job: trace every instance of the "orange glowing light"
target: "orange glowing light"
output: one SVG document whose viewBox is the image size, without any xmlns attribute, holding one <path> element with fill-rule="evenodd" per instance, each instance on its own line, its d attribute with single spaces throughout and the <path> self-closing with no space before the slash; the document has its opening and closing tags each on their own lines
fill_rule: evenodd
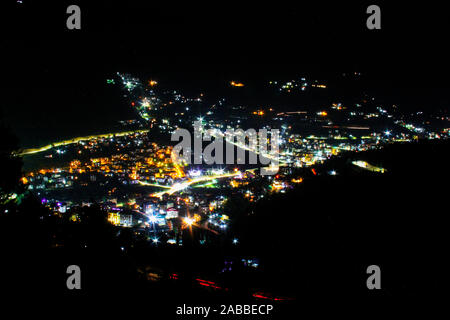
<svg viewBox="0 0 450 320">
<path fill-rule="evenodd" d="M 244 85 L 243 83 L 235 82 L 236 81 L 232 81 L 230 82 L 231 86 L 238 87 L 243 87 Z"/>
<path fill-rule="evenodd" d="M 301 178 L 295 179 L 295 178 L 291 180 L 293 183 L 299 183 L 303 182 L 303 178 Z"/>
</svg>

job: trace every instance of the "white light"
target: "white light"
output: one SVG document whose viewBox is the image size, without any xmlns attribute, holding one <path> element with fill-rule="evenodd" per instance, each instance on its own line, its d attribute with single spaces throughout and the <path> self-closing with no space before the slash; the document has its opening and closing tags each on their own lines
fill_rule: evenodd
<svg viewBox="0 0 450 320">
<path fill-rule="evenodd" d="M 153 238 L 152 240 L 153 244 L 154 242 L 155 244 L 159 242 L 159 239 L 157 238 Z"/>
<path fill-rule="evenodd" d="M 238 243 L 238 239 L 234 238 L 236 239 L 233 239 L 233 244 L 237 244 Z"/>
<path fill-rule="evenodd" d="M 388 136 L 392 133 L 388 130 L 387 130 L 384 132 L 386 136 Z"/>
<path fill-rule="evenodd" d="M 193 170 L 195 169 L 191 170 L 188 172 L 191 177 L 198 177 L 202 175 L 202 174 L 201 170 Z"/>
<path fill-rule="evenodd" d="M 186 217 L 183 219 L 186 224 L 190 226 L 194 223 L 194 219 L 193 219 L 189 217 Z"/>
</svg>

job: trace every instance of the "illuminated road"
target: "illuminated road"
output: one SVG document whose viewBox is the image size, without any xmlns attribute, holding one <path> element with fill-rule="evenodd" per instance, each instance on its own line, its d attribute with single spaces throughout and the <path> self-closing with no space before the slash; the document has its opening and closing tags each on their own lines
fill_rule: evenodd
<svg viewBox="0 0 450 320">
<path fill-rule="evenodd" d="M 172 188 L 170 186 L 157 184 L 153 183 L 149 183 L 144 181 L 139 181 L 137 182 L 141 185 L 148 186 L 158 187 L 168 189 Z"/>
<path fill-rule="evenodd" d="M 177 157 L 175 152 L 171 152 L 171 158 L 173 165 L 178 177 L 181 178 L 183 178 L 185 175 L 183 169 L 179 166 Z"/>
<path fill-rule="evenodd" d="M 25 149 L 20 153 L 16 154 L 20 156 L 35 154 L 46 151 L 51 149 L 57 147 L 73 144 L 83 141 L 91 140 L 101 138 L 108 138 L 124 136 L 133 134 L 138 133 L 142 133 L 150 131 L 146 129 L 142 129 L 140 130 L 128 131 L 124 132 L 110 133 L 95 135 L 79 137 L 74 138 L 62 141 L 52 143 L 45 146 L 39 148 L 35 148 Z"/>
<path fill-rule="evenodd" d="M 295 114 L 307 114 L 307 111 L 293 111 L 289 112 L 285 112 L 277 113 L 277 116 L 281 116 Z"/>
<path fill-rule="evenodd" d="M 243 149 L 256 154 L 273 161 L 276 163 L 287 164 L 284 160 L 280 159 L 279 155 L 283 155 L 285 154 L 281 153 L 278 152 L 278 155 L 274 156 L 270 153 L 265 152 L 267 153 L 261 154 L 256 145 L 254 150 L 248 147 L 244 142 L 244 144 L 240 144 L 234 141 L 234 139 L 232 140 L 228 139 L 222 132 L 214 131 L 215 132 L 211 135 L 217 139 L 217 135 L 222 138 L 224 138 L 227 143 L 234 145 L 239 148 Z"/>
<path fill-rule="evenodd" d="M 166 194 L 171 195 L 174 193 L 181 191 L 185 189 L 191 185 L 194 184 L 201 182 L 215 180 L 213 179 L 227 178 L 237 176 L 241 174 L 241 171 L 231 173 L 214 175 L 200 177 L 180 183 L 176 183 L 173 185 L 167 190 L 157 193 L 152 194 L 152 196 L 158 197 L 162 197 L 162 195 Z"/>
<path fill-rule="evenodd" d="M 385 173 L 387 170 L 381 167 L 377 167 L 370 164 L 365 161 L 359 160 L 357 161 L 352 161 L 352 164 L 366 170 L 374 172 L 378 172 Z"/>
</svg>

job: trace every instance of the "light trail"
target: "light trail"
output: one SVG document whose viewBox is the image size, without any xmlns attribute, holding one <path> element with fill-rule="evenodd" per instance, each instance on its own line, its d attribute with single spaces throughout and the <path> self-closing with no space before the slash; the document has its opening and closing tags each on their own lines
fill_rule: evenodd
<svg viewBox="0 0 450 320">
<path fill-rule="evenodd" d="M 335 126 L 324 125 L 323 128 L 341 128 L 357 130 L 370 130 L 370 127 L 356 126 L 343 126 L 333 125 Z"/>
<path fill-rule="evenodd" d="M 34 154 L 46 151 L 56 147 L 64 146 L 77 143 L 81 141 L 94 140 L 92 139 L 105 138 L 120 137 L 137 133 L 141 133 L 148 132 L 148 129 L 140 129 L 140 130 L 112 133 L 101 134 L 88 136 L 77 137 L 69 139 L 63 141 L 55 142 L 39 148 L 33 148 L 25 149 L 21 152 L 15 155 L 21 156 Z"/>
<path fill-rule="evenodd" d="M 277 116 L 281 116 L 295 114 L 307 114 L 307 111 L 293 111 L 289 112 L 283 112 L 277 113 Z"/>
<path fill-rule="evenodd" d="M 242 172 L 238 171 L 232 173 L 216 175 L 206 176 L 200 177 L 180 183 L 176 183 L 169 188 L 168 190 L 157 193 L 152 194 L 152 196 L 157 197 L 161 197 L 165 194 L 172 195 L 172 194 L 180 191 L 185 189 L 191 185 L 194 184 L 201 182 L 214 180 L 215 179 L 227 178 L 237 176 L 241 174 L 241 173 Z"/>
<path fill-rule="evenodd" d="M 168 189 L 172 188 L 171 187 L 166 185 L 162 185 L 154 183 L 150 183 L 143 181 L 139 181 L 138 179 L 138 183 L 141 185 L 148 186 L 158 187 Z"/>
<path fill-rule="evenodd" d="M 196 188 L 201 188 L 213 186 L 218 182 L 216 181 L 212 181 L 204 184 L 193 186 Z"/>
<path fill-rule="evenodd" d="M 366 170 L 374 172 L 378 172 L 385 173 L 387 170 L 381 167 L 374 166 L 365 161 L 359 160 L 355 161 L 352 161 L 352 164 Z"/>
</svg>

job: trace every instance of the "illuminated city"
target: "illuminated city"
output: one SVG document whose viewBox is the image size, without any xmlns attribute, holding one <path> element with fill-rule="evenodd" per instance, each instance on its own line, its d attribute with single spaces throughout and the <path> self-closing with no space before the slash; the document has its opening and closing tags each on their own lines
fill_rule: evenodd
<svg viewBox="0 0 450 320">
<path fill-rule="evenodd" d="M 279 155 L 281 169 L 275 177 L 260 177 L 257 168 L 240 168 L 227 165 L 199 166 L 183 164 L 172 157 L 172 145 L 153 141 L 148 129 L 81 137 L 53 143 L 43 147 L 22 150 L 21 155 L 45 158 L 65 158 L 67 165 L 59 167 L 48 167 L 28 172 L 21 179 L 29 190 L 34 190 L 53 211 L 65 212 L 72 207 L 87 205 L 93 196 L 107 210 L 117 211 L 116 217 L 133 217 L 133 223 L 122 223 L 120 219 L 111 220 L 116 224 L 145 229 L 151 218 L 157 217 L 152 223 L 157 226 L 158 234 L 173 230 L 172 219 L 185 216 L 197 208 L 206 229 L 212 221 L 213 228 L 226 228 L 227 222 L 220 209 L 228 197 L 222 196 L 211 197 L 209 189 L 228 190 L 233 193 L 240 193 L 252 201 L 256 201 L 273 192 L 283 193 L 302 181 L 303 177 L 297 173 L 301 169 L 313 167 L 342 152 L 359 152 L 381 148 L 388 143 L 411 142 L 421 139 L 446 139 L 449 135 L 448 128 L 433 127 L 426 124 L 427 120 L 420 120 L 421 114 L 413 115 L 423 128 L 418 128 L 411 124 L 404 125 L 405 115 L 399 114 L 393 105 L 390 112 L 378 106 L 371 108 L 373 98 L 368 97 L 352 106 L 345 106 L 341 103 L 334 103 L 321 112 L 293 111 L 277 112 L 272 108 L 256 112 L 250 107 L 240 106 L 240 115 L 232 118 L 220 119 L 218 105 L 224 104 L 223 108 L 235 109 L 225 103 L 226 97 L 206 108 L 203 115 L 178 110 L 190 110 L 192 104 L 201 104 L 203 93 L 194 98 L 187 98 L 177 91 L 162 89 L 163 95 L 159 96 L 156 92 L 158 85 L 155 80 L 143 81 L 131 76 L 118 74 L 106 83 L 120 85 L 128 94 L 130 106 L 136 109 L 140 126 L 153 128 L 164 133 L 169 133 L 179 127 L 191 127 L 194 120 L 201 120 L 205 129 L 243 128 L 256 117 L 264 115 L 264 126 L 281 128 L 282 134 Z M 71 198 L 72 189 L 81 187 L 97 191 L 77 200 Z M 352 161 L 355 166 L 378 172 L 385 172 L 362 161 Z M 304 134 L 295 127 L 300 123 L 309 127 L 310 133 Z M 240 148 L 251 151 L 248 147 L 226 140 Z M 251 187 L 256 179 L 265 187 Z M 370 118 L 379 118 L 380 122 L 366 121 Z M 174 243 L 170 236 L 166 243 Z M 75 155 L 66 158 L 65 154 Z M 333 175 L 340 174 L 333 170 Z"/>
</svg>

